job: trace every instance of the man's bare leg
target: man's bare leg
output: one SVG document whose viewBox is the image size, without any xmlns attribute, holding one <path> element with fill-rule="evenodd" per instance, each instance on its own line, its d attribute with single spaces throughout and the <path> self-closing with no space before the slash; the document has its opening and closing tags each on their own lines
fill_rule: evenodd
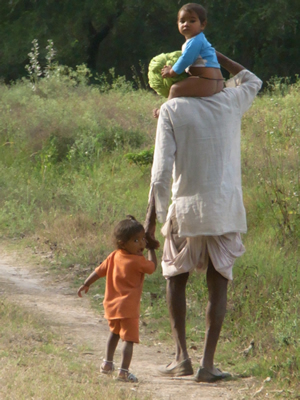
<svg viewBox="0 0 300 400">
<path fill-rule="evenodd" d="M 202 362 L 203 367 L 214 375 L 220 375 L 220 371 L 214 367 L 214 356 L 220 334 L 226 311 L 227 301 L 227 290 L 228 280 L 216 271 L 210 259 L 209 262 L 207 272 L 207 282 L 209 297 L 206 312 L 206 330 L 204 350 Z"/>
<path fill-rule="evenodd" d="M 186 332 L 185 328 L 186 318 L 186 296 L 185 292 L 187 281 L 188 281 L 189 273 L 184 273 L 167 279 L 167 302 L 169 313 L 172 332 L 176 347 L 176 352 L 174 361 L 170 367 L 176 365 L 184 360 L 188 359 L 189 357 L 187 350 L 186 341 Z"/>
</svg>

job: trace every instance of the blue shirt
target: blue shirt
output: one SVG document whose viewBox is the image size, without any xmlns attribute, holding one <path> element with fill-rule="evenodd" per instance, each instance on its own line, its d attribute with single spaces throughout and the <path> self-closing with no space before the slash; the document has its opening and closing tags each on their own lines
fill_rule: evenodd
<svg viewBox="0 0 300 400">
<path fill-rule="evenodd" d="M 187 40 L 182 47 L 182 55 L 177 61 L 172 68 L 177 74 L 181 74 L 186 68 L 190 66 L 201 67 L 205 67 L 220 68 L 220 64 L 218 62 L 215 50 L 207 40 L 203 32 L 202 32 L 192 38 Z"/>
</svg>

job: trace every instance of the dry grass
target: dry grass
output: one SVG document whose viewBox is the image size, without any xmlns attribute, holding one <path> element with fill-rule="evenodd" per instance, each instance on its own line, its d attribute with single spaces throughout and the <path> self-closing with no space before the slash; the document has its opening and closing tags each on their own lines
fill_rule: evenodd
<svg viewBox="0 0 300 400">
<path fill-rule="evenodd" d="M 133 400 L 137 398 L 130 388 L 126 389 L 121 388 L 112 381 L 99 376 L 98 369 L 91 361 L 83 356 L 83 349 L 74 347 L 68 338 L 53 332 L 48 322 L 13 304 L 6 300 L 1 300 L 0 307 L 1 322 L 0 329 L 0 399 L 5 400 L 26 400 L 41 399 L 45 400 L 90 399 Z"/>
</svg>

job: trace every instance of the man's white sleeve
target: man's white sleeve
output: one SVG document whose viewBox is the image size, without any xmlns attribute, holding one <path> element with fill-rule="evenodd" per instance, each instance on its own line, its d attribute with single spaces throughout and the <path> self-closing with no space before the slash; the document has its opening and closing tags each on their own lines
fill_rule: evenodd
<svg viewBox="0 0 300 400">
<path fill-rule="evenodd" d="M 249 109 L 252 104 L 255 97 L 260 89 L 262 85 L 262 81 L 254 74 L 245 68 L 232 78 L 225 83 L 226 87 L 236 87 L 237 89 L 236 93 L 237 97 L 237 101 L 238 101 L 241 112 L 242 115 Z"/>
<path fill-rule="evenodd" d="M 171 188 L 172 173 L 176 150 L 176 146 L 170 117 L 168 107 L 165 102 L 161 107 L 157 127 L 154 156 L 151 177 L 151 187 L 149 197 L 154 193 L 156 214 L 159 222 L 165 222 L 169 204 Z"/>
</svg>

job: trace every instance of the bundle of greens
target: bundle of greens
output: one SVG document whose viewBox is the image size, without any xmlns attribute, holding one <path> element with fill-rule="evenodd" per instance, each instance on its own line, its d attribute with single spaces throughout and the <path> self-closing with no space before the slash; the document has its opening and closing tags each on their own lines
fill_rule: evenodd
<svg viewBox="0 0 300 400">
<path fill-rule="evenodd" d="M 190 75 L 184 72 L 172 78 L 162 78 L 161 73 L 161 69 L 166 65 L 173 66 L 181 55 L 181 51 L 176 51 L 171 53 L 163 53 L 154 57 L 150 62 L 149 66 L 148 75 L 149 83 L 150 87 L 154 90 L 160 95 L 167 98 L 168 97 L 170 88 L 173 84 L 186 78 Z"/>
</svg>

